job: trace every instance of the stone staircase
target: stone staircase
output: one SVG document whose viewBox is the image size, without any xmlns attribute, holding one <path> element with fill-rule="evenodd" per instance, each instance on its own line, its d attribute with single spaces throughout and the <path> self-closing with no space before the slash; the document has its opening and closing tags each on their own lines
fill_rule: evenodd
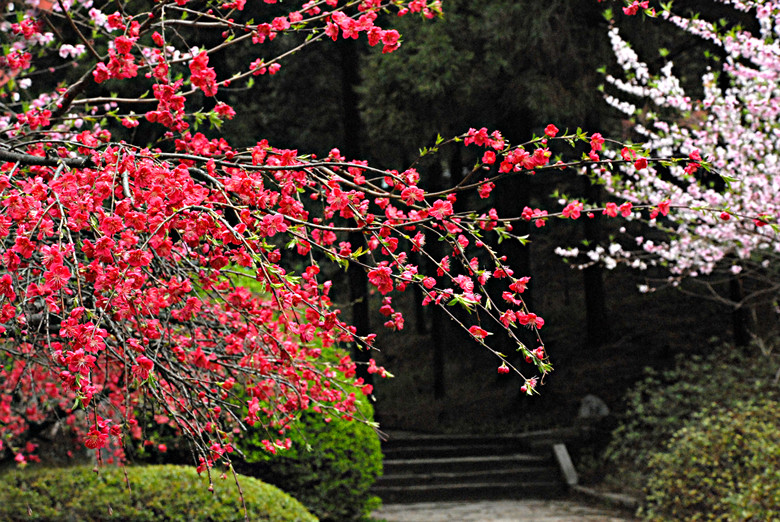
<svg viewBox="0 0 780 522">
<path fill-rule="evenodd" d="M 384 457 L 384 474 L 371 491 L 387 503 L 528 498 L 551 498 L 562 495 L 568 487 L 553 452 L 553 446 L 577 435 L 573 430 L 547 430 L 522 434 L 500 435 L 425 435 L 406 433 L 390 433 L 382 445 Z"/>
</svg>

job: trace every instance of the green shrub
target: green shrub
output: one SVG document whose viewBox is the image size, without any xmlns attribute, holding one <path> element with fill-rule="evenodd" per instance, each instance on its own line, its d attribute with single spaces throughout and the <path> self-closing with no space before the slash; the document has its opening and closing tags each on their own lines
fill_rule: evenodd
<svg viewBox="0 0 780 522">
<path fill-rule="evenodd" d="M 651 455 L 663 447 L 672 435 L 686 424 L 693 414 L 715 402 L 724 408 L 735 401 L 746 400 L 758 396 L 780 400 L 780 386 L 774 379 L 778 369 L 777 359 L 763 354 L 755 347 L 752 353 L 746 353 L 745 348 L 722 347 L 708 357 L 694 356 L 680 357 L 675 369 L 660 373 L 650 373 L 646 379 L 638 383 L 626 396 L 627 410 L 621 417 L 619 427 L 613 432 L 611 441 L 605 453 L 608 464 L 615 468 L 622 483 L 641 490 L 647 471 L 647 463 Z"/>
<path fill-rule="evenodd" d="M 727 409 L 716 406 L 703 410 L 670 439 L 666 452 L 658 453 L 650 459 L 648 480 L 643 515 L 650 520 L 779 520 L 780 506 L 778 495 L 780 487 L 780 420 L 778 414 L 780 403 L 764 399 L 756 402 L 737 402 Z"/>
<path fill-rule="evenodd" d="M 752 478 L 744 489 L 727 499 L 731 510 L 731 519 L 738 520 L 780 521 L 780 469 L 766 469 L 764 472 Z"/>
<path fill-rule="evenodd" d="M 221 521 L 244 520 L 244 513 L 235 482 L 230 475 L 225 481 L 213 474 L 214 492 L 208 492 L 208 478 L 197 474 L 193 468 L 172 466 L 126 467 L 128 484 L 122 469 L 110 467 L 101 468 L 97 474 L 89 467 L 43 468 L 8 471 L 0 476 L 0 520 L 9 521 L 33 520 L 40 521 L 92 521 L 117 520 L 137 522 L 154 521 Z M 317 521 L 297 500 L 274 487 L 249 477 L 239 477 L 249 520 L 276 521 Z"/>
<path fill-rule="evenodd" d="M 359 412 L 356 420 L 345 420 L 333 414 L 330 422 L 325 422 L 324 414 L 311 411 L 303 411 L 284 436 L 291 439 L 292 447 L 275 455 L 268 452 L 262 444 L 263 439 L 278 439 L 280 434 L 270 435 L 264 427 L 249 428 L 235 444 L 247 458 L 243 462 L 233 453 L 234 467 L 242 474 L 254 477 L 278 487 L 296 498 L 310 511 L 323 521 L 346 521 L 363 519 L 382 503 L 378 497 L 370 495 L 369 491 L 382 471 L 382 456 L 379 439 L 373 428 L 362 421 L 373 421 L 373 408 L 359 388 L 346 386 L 345 391 L 355 393 Z M 137 463 L 194 463 L 195 455 L 186 438 L 169 426 L 156 424 L 150 413 L 143 422 L 145 438 L 153 443 L 148 446 L 139 443 L 127 449 L 130 459 Z M 336 364 L 345 352 L 335 348 L 322 349 L 322 360 Z M 161 443 L 167 447 L 164 453 L 157 449 Z M 246 405 L 246 398 L 239 393 L 240 401 Z"/>
<path fill-rule="evenodd" d="M 330 422 L 326 423 L 321 414 L 306 411 L 288 434 L 292 441 L 292 449 L 273 455 L 264 450 L 260 442 L 266 435 L 259 431 L 252 432 L 238 445 L 247 457 L 245 463 L 236 465 L 242 472 L 273 484 L 296 497 L 313 513 L 325 521 L 338 521 L 359 520 L 367 515 L 379 505 L 379 499 L 370 495 L 369 490 L 382 470 L 382 458 L 379 439 L 371 427 L 357 420 L 349 421 L 334 417 Z M 373 408 L 363 399 L 359 408 L 367 418 L 372 419 Z"/>
</svg>

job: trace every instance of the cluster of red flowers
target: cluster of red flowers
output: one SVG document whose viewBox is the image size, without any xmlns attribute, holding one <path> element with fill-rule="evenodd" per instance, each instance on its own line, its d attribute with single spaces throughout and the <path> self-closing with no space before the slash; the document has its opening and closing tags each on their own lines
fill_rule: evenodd
<svg viewBox="0 0 780 522">
<path fill-rule="evenodd" d="M 235 149 L 227 141 L 188 131 L 193 120 L 185 108 L 194 95 L 216 97 L 221 86 L 248 80 L 255 74 L 278 72 L 280 58 L 260 58 L 222 80 L 209 62 L 214 53 L 243 41 L 259 45 L 289 31 L 310 30 L 315 38 L 356 38 L 364 32 L 371 44 L 392 52 L 402 43 L 398 31 L 375 26 L 380 11 L 395 6 L 400 16 L 416 12 L 428 19 L 441 11 L 439 1 L 306 2 L 300 9 L 262 24 L 225 18 L 219 12 L 244 9 L 244 0 L 224 3 L 192 22 L 186 0 L 167 5 L 164 21 L 157 5 L 148 13 L 103 13 L 76 2 L 108 51 L 80 62 L 84 79 L 6 117 L 17 144 L 13 152 L 0 147 L 0 264 L 0 439 L 15 445 L 29 426 L 57 410 L 65 411 L 66 422 L 89 448 L 122 447 L 110 441 L 124 436 L 143 437 L 136 415 L 143 396 L 154 400 L 162 414 L 157 419 L 199 440 L 200 470 L 229 459 L 236 430 L 257 424 L 278 429 L 282 438 L 265 442 L 270 452 L 289 444 L 282 435 L 300 410 L 312 408 L 352 418 L 358 398 L 342 385 L 355 385 L 368 395 L 372 387 L 355 377 L 356 365 L 346 356 L 336 364 L 323 361 L 322 352 L 348 342 L 370 347 L 375 335 L 358 336 L 354 327 L 341 320 L 317 263 L 328 261 L 365 268 L 372 288 L 384 297 L 380 309 L 388 329 L 402 330 L 405 318 L 393 308 L 390 293 L 418 287 L 425 305 L 439 305 L 484 347 L 493 327 L 505 332 L 538 375 L 552 369 L 538 334 L 545 320 L 529 310 L 522 296 L 531 279 L 517 276 L 487 243 L 512 235 L 512 224 L 490 207 L 479 215 L 457 211 L 458 193 L 471 189 L 486 200 L 500 178 L 551 169 L 548 140 L 586 139 L 592 146 L 590 161 L 597 161 L 605 140 L 600 136 L 560 136 L 554 124 L 525 146 L 511 146 L 498 131 L 472 129 L 453 141 L 484 148 L 481 166 L 493 176 L 440 193 L 425 192 L 418 171 L 377 170 L 360 161 L 349 162 L 335 149 L 323 161 L 260 141 L 248 149 Z M 151 102 L 157 106 L 142 113 L 148 122 L 164 126 L 164 144 L 138 146 L 116 139 L 102 126 L 86 128 L 82 116 L 101 116 L 132 129 L 141 117 L 121 110 Z M 82 85 L 90 78 L 98 83 L 121 80 L 136 97 L 117 100 L 89 99 Z M 30 39 L 43 30 L 31 11 L 7 29 L 15 39 Z M 211 48 L 181 44 L 202 27 L 218 26 L 223 38 Z M 2 62 L 11 73 L 29 65 L 30 54 L 14 49 Z M 232 107 L 209 99 L 211 121 L 235 116 Z M 548 212 L 526 207 L 519 218 L 543 226 Z M 413 251 L 428 257 L 437 266 L 428 275 L 414 262 Z M 502 299 L 493 299 L 485 287 L 490 279 L 503 280 Z M 569 202 L 562 215 L 576 219 L 584 209 L 581 202 Z M 503 354 L 493 352 L 500 361 L 499 373 L 520 372 Z M 480 311 L 463 323 L 447 305 Z M 531 350 L 520 341 L 524 331 L 538 339 L 539 348 Z M 605 209 L 607 215 L 630 213 L 630 203 Z M 426 244 L 445 244 L 446 251 L 432 256 Z M 533 393 L 538 379 L 523 376 L 527 393 Z M 387 373 L 372 360 L 367 371 L 381 376 Z M 62 116 L 81 106 L 90 113 Z M 352 232 L 363 236 L 359 244 L 349 242 Z"/>
</svg>

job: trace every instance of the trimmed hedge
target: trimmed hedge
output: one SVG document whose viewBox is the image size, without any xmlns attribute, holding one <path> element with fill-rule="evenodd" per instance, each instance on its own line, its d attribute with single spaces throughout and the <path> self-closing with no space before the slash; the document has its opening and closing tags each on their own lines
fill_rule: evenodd
<svg viewBox="0 0 780 522">
<path fill-rule="evenodd" d="M 737 402 L 727 409 L 713 406 L 701 412 L 685 427 L 677 432 L 668 443 L 666 452 L 656 454 L 649 462 L 650 477 L 647 485 L 645 505 L 642 514 L 650 520 L 780 520 L 780 403 L 768 399 L 755 402 Z"/>
<path fill-rule="evenodd" d="M 212 472 L 214 492 L 208 492 L 208 478 L 197 474 L 194 468 L 175 466 L 126 467 L 129 489 L 122 469 L 111 467 L 100 468 L 97 474 L 90 467 L 46 468 L 7 471 L 0 476 L 0 521 L 93 521 L 116 520 L 135 522 L 160 521 L 223 521 L 244 520 L 244 513 L 235 482 L 231 476 L 224 481 Z M 274 487 L 249 477 L 241 477 L 239 481 L 242 489 L 249 520 L 281 522 L 317 521 L 298 501 Z"/>
<path fill-rule="evenodd" d="M 275 485 L 299 499 L 310 511 L 324 521 L 340 521 L 361 520 L 382 503 L 379 499 L 369 494 L 369 490 L 382 471 L 382 457 L 379 438 L 371 427 L 357 420 L 349 421 L 335 417 L 327 424 L 321 414 L 306 411 L 288 434 L 292 441 L 292 449 L 273 455 L 264 450 L 260 442 L 264 437 L 264 433 L 258 430 L 250 433 L 239 445 L 246 456 L 246 463 L 235 465 L 241 472 Z M 374 410 L 366 401 L 360 404 L 361 411 L 370 419 Z"/>
</svg>

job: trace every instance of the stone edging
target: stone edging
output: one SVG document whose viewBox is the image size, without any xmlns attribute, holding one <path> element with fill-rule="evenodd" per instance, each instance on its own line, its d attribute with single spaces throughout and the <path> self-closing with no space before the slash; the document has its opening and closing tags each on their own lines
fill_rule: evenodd
<svg viewBox="0 0 780 522">
<path fill-rule="evenodd" d="M 594 489 L 578 485 L 574 485 L 570 488 L 576 492 L 611 504 L 619 506 L 626 509 L 635 510 L 639 507 L 640 503 L 639 499 L 629 495 L 617 493 L 601 492 Z"/>
</svg>

